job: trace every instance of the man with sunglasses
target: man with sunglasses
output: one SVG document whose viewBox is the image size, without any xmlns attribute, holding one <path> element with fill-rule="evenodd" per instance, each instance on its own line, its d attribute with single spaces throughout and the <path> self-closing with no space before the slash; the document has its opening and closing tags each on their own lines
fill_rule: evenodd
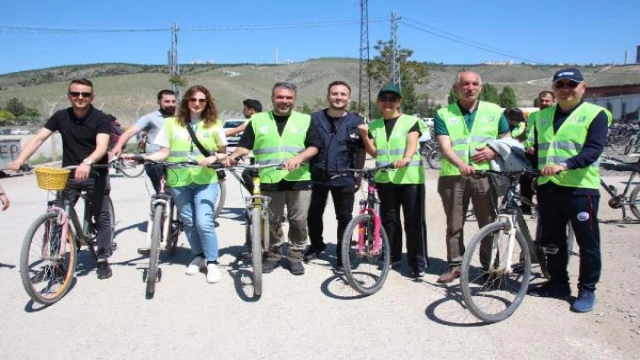
<svg viewBox="0 0 640 360">
<path fill-rule="evenodd" d="M 98 252 L 97 276 L 100 280 L 112 277 L 112 271 L 107 260 L 111 254 L 112 236 L 111 221 L 108 207 L 110 187 L 108 176 L 108 169 L 96 169 L 94 175 L 90 173 L 93 164 L 108 164 L 106 155 L 110 136 L 110 117 L 91 105 L 94 98 L 93 85 L 91 81 L 85 78 L 72 80 L 68 87 L 67 97 L 71 104 L 69 108 L 56 112 L 48 119 L 43 128 L 26 143 L 17 159 L 9 164 L 10 168 L 17 171 L 51 135 L 55 131 L 59 131 L 62 138 L 63 152 L 62 167 L 77 165 L 74 178 L 69 180 L 67 188 L 86 191 L 91 194 L 91 200 L 93 211 L 93 215 L 96 219 Z"/>
<path fill-rule="evenodd" d="M 457 74 L 453 89 L 459 94 L 459 100 L 438 111 L 434 121 L 434 129 L 439 146 L 443 156 L 442 165 L 438 182 L 438 192 L 441 197 L 447 221 L 446 237 L 448 270 L 437 279 L 437 283 L 449 283 L 460 277 L 460 268 L 464 253 L 463 231 L 466 213 L 471 200 L 479 228 L 493 222 L 496 214 L 494 208 L 495 200 L 492 195 L 489 179 L 485 177 L 477 179 L 471 177 L 476 170 L 490 170 L 490 161 L 498 155 L 486 145 L 488 141 L 510 136 L 509 125 L 500 107 L 495 104 L 478 100 L 482 87 L 482 80 L 479 74 L 471 71 L 465 71 Z M 489 252 L 483 244 L 483 253 Z"/>
<path fill-rule="evenodd" d="M 598 210 L 600 178 L 598 160 L 604 149 L 607 139 L 608 126 L 612 119 L 610 112 L 604 108 L 585 102 L 582 98 L 586 89 L 586 84 L 580 70 L 573 68 L 558 70 L 553 77 L 553 91 L 557 100 L 557 105 L 541 110 L 535 119 L 534 128 L 534 149 L 542 175 L 538 180 L 538 189 L 537 193 L 539 214 L 543 229 L 540 241 L 542 245 L 559 249 L 555 254 L 547 254 L 549 280 L 540 286 L 532 286 L 527 293 L 532 296 L 566 298 L 571 295 L 567 266 L 568 258 L 566 232 L 566 224 L 570 220 L 575 233 L 580 255 L 580 265 L 578 283 L 578 295 L 570 309 L 575 312 L 588 312 L 592 310 L 596 302 L 595 291 L 601 270 L 600 237 L 597 214 Z"/>
</svg>

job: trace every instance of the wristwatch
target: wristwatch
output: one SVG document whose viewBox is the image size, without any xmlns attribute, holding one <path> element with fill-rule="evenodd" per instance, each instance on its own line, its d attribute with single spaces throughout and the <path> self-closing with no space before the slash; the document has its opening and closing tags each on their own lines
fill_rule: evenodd
<svg viewBox="0 0 640 360">
<path fill-rule="evenodd" d="M 568 166 L 566 162 L 561 162 L 557 165 L 559 165 L 565 168 L 565 170 L 568 170 Z"/>
<path fill-rule="evenodd" d="M 92 164 L 93 166 L 94 161 L 89 158 L 85 158 L 82 162 L 83 164 L 91 166 Z"/>
</svg>

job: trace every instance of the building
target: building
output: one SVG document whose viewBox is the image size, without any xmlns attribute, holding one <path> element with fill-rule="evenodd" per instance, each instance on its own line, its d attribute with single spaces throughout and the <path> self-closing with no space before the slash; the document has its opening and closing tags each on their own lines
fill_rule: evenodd
<svg viewBox="0 0 640 360">
<path fill-rule="evenodd" d="M 640 84 L 628 84 L 624 85 L 618 85 L 591 87 L 587 87 L 584 97 L 586 101 L 599 105 L 608 109 L 612 112 L 614 121 L 625 123 L 638 121 L 640 118 Z"/>
</svg>

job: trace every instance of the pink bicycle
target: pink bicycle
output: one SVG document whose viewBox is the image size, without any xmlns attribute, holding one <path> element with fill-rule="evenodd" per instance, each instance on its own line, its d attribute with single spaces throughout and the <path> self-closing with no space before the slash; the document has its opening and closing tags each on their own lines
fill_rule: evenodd
<svg viewBox="0 0 640 360">
<path fill-rule="evenodd" d="M 380 203 L 377 194 L 374 178 L 376 171 L 388 169 L 390 165 L 366 169 L 346 169 L 340 170 L 341 174 L 335 176 L 346 176 L 352 173 L 360 174 L 367 183 L 367 194 L 365 199 L 359 201 L 359 214 L 352 219 L 347 226 L 343 235 L 341 254 L 345 275 L 351 287 L 361 294 L 368 295 L 374 294 L 382 288 L 390 269 L 390 249 L 387 235 L 381 224 L 381 219 L 379 213 Z"/>
</svg>

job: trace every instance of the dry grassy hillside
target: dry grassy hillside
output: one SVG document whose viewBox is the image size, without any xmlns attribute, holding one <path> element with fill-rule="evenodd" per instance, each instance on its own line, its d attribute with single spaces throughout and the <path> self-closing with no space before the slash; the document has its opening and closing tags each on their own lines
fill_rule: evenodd
<svg viewBox="0 0 640 360">
<path fill-rule="evenodd" d="M 37 108 L 45 117 L 52 108 L 60 108 L 68 106 L 65 95 L 68 79 L 84 76 L 93 79 L 97 95 L 94 104 L 105 111 L 113 114 L 125 123 L 130 123 L 143 114 L 155 108 L 155 95 L 158 90 L 170 87 L 166 67 L 153 65 L 115 64 L 98 64 L 61 67 L 0 75 L 0 104 L 5 104 L 8 99 L 16 96 L 28 106 Z M 185 65 L 182 69 L 189 85 L 202 84 L 211 90 L 224 117 L 238 116 L 242 100 L 246 98 L 258 98 L 268 109 L 271 86 L 277 81 L 291 81 L 299 86 L 298 105 L 315 103 L 317 98 L 325 97 L 327 83 L 338 79 L 347 81 L 354 88 L 353 99 L 358 100 L 358 81 L 359 67 L 357 59 L 313 59 L 299 63 L 276 65 Z M 514 88 L 521 106 L 529 106 L 538 92 L 548 88 L 552 74 L 560 67 L 523 65 L 500 66 L 478 65 L 430 65 L 429 83 L 418 87 L 418 92 L 427 92 L 431 98 L 444 104 L 456 73 L 464 68 L 481 73 L 484 81 L 496 85 L 500 91 L 506 84 Z M 628 66 L 608 67 L 598 66 L 581 68 L 590 86 L 635 83 L 640 83 L 640 66 Z M 374 96 L 378 85 L 373 85 L 372 92 Z"/>
</svg>

